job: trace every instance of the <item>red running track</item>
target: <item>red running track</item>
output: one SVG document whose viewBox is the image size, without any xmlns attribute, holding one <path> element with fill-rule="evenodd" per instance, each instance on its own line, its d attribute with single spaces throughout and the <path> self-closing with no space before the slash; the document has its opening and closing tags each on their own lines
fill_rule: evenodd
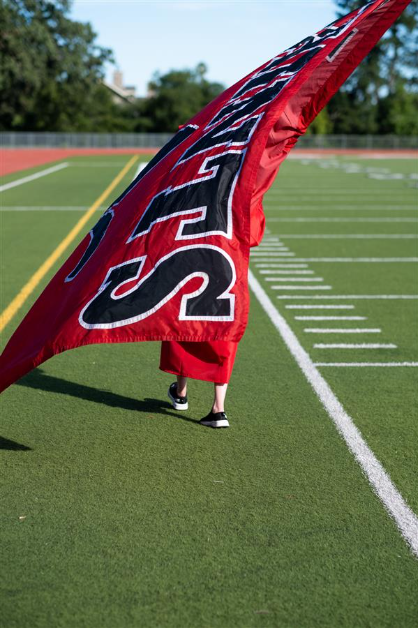
<svg viewBox="0 0 418 628">
<path fill-rule="evenodd" d="M 4 175 L 65 159 L 74 156 L 130 154 L 155 154 L 160 149 L 154 148 L 145 149 L 135 148 L 106 149 L 96 148 L 35 148 L 20 148 L 16 149 L 4 149 L 0 151 L 0 175 Z M 335 155 L 359 156 L 373 158 L 418 158 L 418 151 L 410 150 L 372 150 L 350 149 L 298 149 L 292 153 L 292 157 L 308 155 L 317 157 Z"/>
<path fill-rule="evenodd" d="M 155 148 L 143 149 L 131 149 L 127 148 L 117 149 L 109 149 L 61 148 L 56 149 L 50 148 L 43 148 L 37 149 L 24 148 L 20 149 L 4 149 L 0 151 L 0 175 L 4 175 L 38 166 L 52 162 L 66 159 L 73 156 L 79 156 L 129 154 L 154 154 L 159 150 Z"/>
</svg>

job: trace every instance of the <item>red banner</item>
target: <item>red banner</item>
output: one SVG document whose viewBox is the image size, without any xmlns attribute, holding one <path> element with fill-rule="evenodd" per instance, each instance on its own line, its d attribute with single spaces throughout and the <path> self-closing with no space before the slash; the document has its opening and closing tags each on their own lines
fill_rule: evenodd
<svg viewBox="0 0 418 628">
<path fill-rule="evenodd" d="M 246 328 L 249 304 L 247 280 L 249 249 L 261 240 L 264 228 L 262 197 L 273 181 L 281 163 L 318 113 L 404 9 L 412 0 L 374 0 L 283 52 L 227 90 L 207 106 L 179 131 L 110 207 L 54 277 L 13 335 L 0 359 L 0 390 L 55 354 L 86 344 L 154 340 L 202 341 L 213 340 L 240 340 Z"/>
</svg>

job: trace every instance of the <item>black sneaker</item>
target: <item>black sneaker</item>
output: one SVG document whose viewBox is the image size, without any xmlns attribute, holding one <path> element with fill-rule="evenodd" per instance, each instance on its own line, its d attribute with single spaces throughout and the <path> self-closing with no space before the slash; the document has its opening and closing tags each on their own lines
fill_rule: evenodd
<svg viewBox="0 0 418 628">
<path fill-rule="evenodd" d="M 199 422 L 201 425 L 210 427 L 215 428 L 224 428 L 229 427 L 229 423 L 225 412 L 220 412 L 216 413 L 210 412 L 206 417 L 202 418 Z"/>
<path fill-rule="evenodd" d="M 168 397 L 172 404 L 174 409 L 179 410 L 188 410 L 188 401 L 187 396 L 180 397 L 177 393 L 177 383 L 173 382 L 170 386 L 168 390 Z"/>
</svg>

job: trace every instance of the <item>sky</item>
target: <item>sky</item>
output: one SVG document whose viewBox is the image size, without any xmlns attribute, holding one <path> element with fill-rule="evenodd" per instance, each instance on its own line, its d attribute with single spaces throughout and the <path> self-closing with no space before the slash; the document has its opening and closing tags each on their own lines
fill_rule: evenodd
<svg viewBox="0 0 418 628">
<path fill-rule="evenodd" d="M 74 0 L 71 15 L 72 19 L 91 23 L 98 36 L 97 43 L 112 49 L 118 66 L 123 72 L 125 85 L 136 85 L 138 97 L 147 93 L 147 84 L 155 71 L 164 73 L 172 69 L 192 68 L 202 61 L 208 66 L 207 79 L 223 83 L 228 87 L 286 48 L 318 30 L 335 19 L 335 5 L 332 0 L 212 0 L 179 1 L 170 0 Z M 107 70 L 107 80 L 111 79 L 114 68 L 109 66 Z"/>
</svg>

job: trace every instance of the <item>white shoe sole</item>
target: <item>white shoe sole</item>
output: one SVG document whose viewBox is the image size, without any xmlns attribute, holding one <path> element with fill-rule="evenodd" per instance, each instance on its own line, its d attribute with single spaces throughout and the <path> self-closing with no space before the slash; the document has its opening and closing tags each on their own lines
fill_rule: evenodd
<svg viewBox="0 0 418 628">
<path fill-rule="evenodd" d="M 170 400 L 172 404 L 173 408 L 179 411 L 184 411 L 188 410 L 188 402 L 187 402 L 184 404 L 180 404 L 176 403 L 175 399 L 171 396 L 170 392 L 168 392 L 168 397 Z"/>
<path fill-rule="evenodd" d="M 225 419 L 226 420 L 212 421 L 202 421 L 198 422 L 202 425 L 214 428 L 224 428 L 229 427 L 229 421 Z"/>
</svg>

